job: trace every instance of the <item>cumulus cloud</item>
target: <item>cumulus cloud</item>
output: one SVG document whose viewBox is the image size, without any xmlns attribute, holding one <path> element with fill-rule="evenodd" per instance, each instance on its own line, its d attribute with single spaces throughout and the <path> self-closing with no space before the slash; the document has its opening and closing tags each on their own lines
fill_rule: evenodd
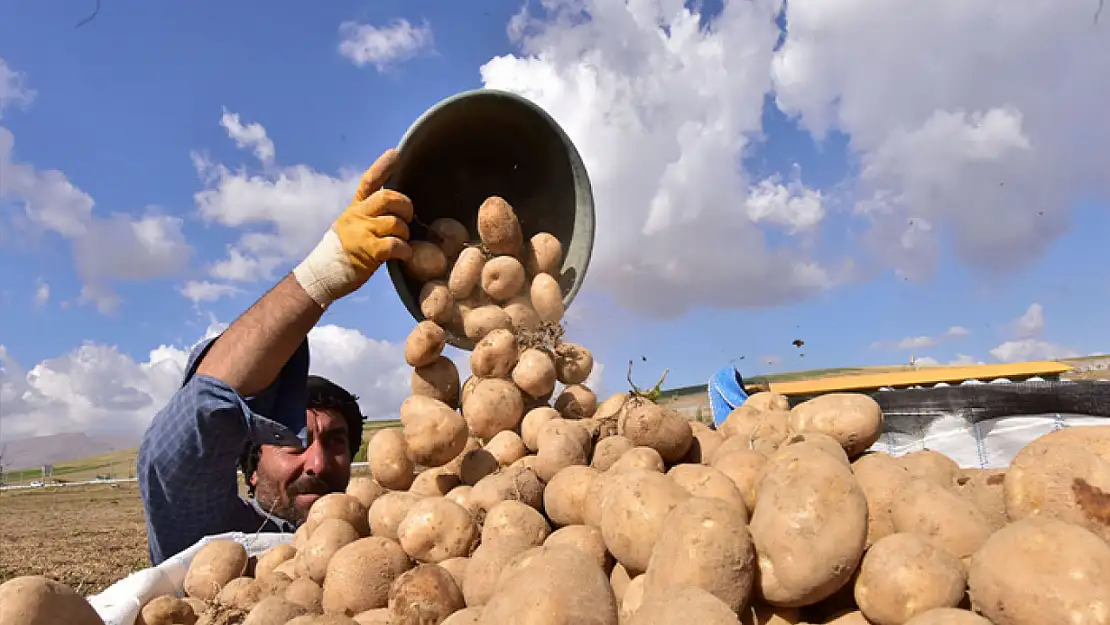
<svg viewBox="0 0 1110 625">
<path fill-rule="evenodd" d="M 34 297 L 34 304 L 36 308 L 42 308 L 49 301 L 51 292 L 49 283 L 41 279 L 37 281 Z"/>
<path fill-rule="evenodd" d="M 179 288 L 179 292 L 186 298 L 196 304 L 216 301 L 224 297 L 228 297 L 236 295 L 243 291 L 234 285 L 204 281 L 189 280 Z"/>
<path fill-rule="evenodd" d="M 264 167 L 262 171 L 252 171 L 245 167 L 234 170 L 222 164 L 212 162 L 204 153 L 192 153 L 193 164 L 204 185 L 194 196 L 197 212 L 203 220 L 242 231 L 237 241 L 228 248 L 226 257 L 211 264 L 208 269 L 212 278 L 228 281 L 250 282 L 272 278 L 278 267 L 301 259 L 309 252 L 329 226 L 348 204 L 356 188 L 361 172 L 345 171 L 334 177 L 302 164 L 285 166 L 273 163 L 274 145 L 267 137 L 265 128 L 256 122 L 243 123 L 237 115 L 225 110 L 220 122 L 230 137 L 240 148 L 251 150 Z"/>
<path fill-rule="evenodd" d="M 971 334 L 969 330 L 961 326 L 952 326 L 947 330 L 945 334 L 949 337 L 965 337 Z"/>
<path fill-rule="evenodd" d="M 1080 356 L 1078 352 L 1068 347 L 1056 344 L 1041 338 L 1045 327 L 1044 308 L 1039 302 L 1033 302 L 1025 312 L 1009 325 L 1014 336 L 1012 340 L 1007 340 L 990 350 L 990 354 L 998 360 L 1005 362 L 1036 360 L 1050 360 Z"/>
<path fill-rule="evenodd" d="M 969 330 L 960 326 L 952 326 L 942 333 L 935 335 L 923 335 L 907 337 L 894 341 L 876 341 L 869 346 L 874 349 L 917 350 L 933 347 L 944 341 L 959 339 L 969 335 Z"/>
<path fill-rule="evenodd" d="M 1018 3 L 893 0 L 791 0 L 785 7 L 789 34 L 773 61 L 772 74 L 777 104 L 818 137 L 835 130 L 847 135 L 861 162 L 858 178 L 853 181 L 856 211 L 871 223 L 868 240 L 879 259 L 910 277 L 927 277 L 936 269 L 942 241 L 948 239 L 958 259 L 971 268 L 998 272 L 1013 271 L 1031 264 L 1065 230 L 1070 209 L 1079 198 L 1107 198 L 1110 187 L 1099 157 L 1110 143 L 1110 119 L 1099 113 L 1110 107 L 1110 83 L 1101 78 L 1110 72 L 1110 40 L 1091 24 L 1092 5 L 1039 0 Z"/>
<path fill-rule="evenodd" d="M 434 36 L 431 27 L 426 21 L 416 26 L 404 19 L 397 19 L 387 25 L 377 26 L 348 21 L 341 24 L 339 29 L 341 41 L 338 47 L 340 53 L 358 66 L 373 65 L 380 73 L 401 62 L 413 58 L 432 49 L 434 45 Z"/>
<path fill-rule="evenodd" d="M 54 233 L 66 239 L 72 247 L 76 269 L 83 282 L 80 300 L 94 305 L 105 313 L 113 310 L 120 300 L 111 286 L 114 279 L 141 280 L 175 274 L 187 264 L 192 252 L 182 233 L 182 220 L 165 214 L 156 206 L 145 207 L 140 215 L 118 212 L 102 215 L 94 212 L 94 199 L 72 183 L 62 171 L 42 170 L 32 164 L 18 161 L 15 154 L 15 135 L 8 129 L 0 126 L 0 199 L 23 209 L 23 215 L 4 215 L 38 231 Z M 11 70 L 0 60 L 0 100 L 29 103 L 29 97 L 19 81 L 12 83 Z"/>
<path fill-rule="evenodd" d="M 0 344 L 0 404 L 3 408 L 0 436 L 5 440 L 65 432 L 83 432 L 93 435 L 122 435 L 138 440 L 154 415 L 179 387 L 191 346 L 162 345 L 150 351 L 144 360 L 138 360 L 110 345 L 87 342 L 68 353 L 42 361 L 25 371 Z M 372 419 L 396 418 L 402 401 L 410 394 L 411 368 L 404 362 L 403 345 L 368 338 L 357 330 L 334 325 L 320 325 L 309 333 L 312 373 L 327 377 L 359 396 L 363 414 Z M 447 354 L 454 360 L 464 380 L 469 374 L 465 353 L 454 351 Z M 202 338 L 215 336 L 227 326 L 213 321 Z M 600 382 L 602 367 L 595 367 L 595 381 Z"/>
<path fill-rule="evenodd" d="M 3 112 L 6 107 L 24 108 L 30 105 L 36 96 L 36 91 L 26 84 L 27 79 L 25 74 L 12 69 L 4 60 L 0 58 L 0 120 L 3 116 Z"/>
<path fill-rule="evenodd" d="M 778 2 L 728 2 L 714 18 L 688 9 L 680 2 L 610 2 L 598 0 L 551 0 L 531 14 L 527 8 L 509 25 L 520 53 L 494 58 L 480 68 L 484 86 L 523 94 L 548 110 L 573 140 L 586 161 L 598 206 L 596 240 L 590 271 L 590 289 L 603 289 L 642 313 L 661 316 L 677 315 L 692 306 L 766 306 L 786 303 L 827 289 L 849 276 L 848 265 L 827 262 L 809 250 L 808 240 L 827 214 L 823 195 L 796 179 L 785 183 L 777 176 L 755 180 L 742 169 L 741 160 L 760 131 L 763 100 L 771 85 L 770 66 L 780 33 L 774 22 Z M 782 231 L 773 244 L 763 227 Z"/>
</svg>

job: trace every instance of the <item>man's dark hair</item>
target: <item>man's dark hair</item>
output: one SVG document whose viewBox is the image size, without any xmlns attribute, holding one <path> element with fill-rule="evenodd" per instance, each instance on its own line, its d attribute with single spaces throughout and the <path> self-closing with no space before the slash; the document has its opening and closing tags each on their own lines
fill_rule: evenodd
<svg viewBox="0 0 1110 625">
<path fill-rule="evenodd" d="M 307 410 L 327 411 L 337 413 L 343 417 L 347 425 L 350 455 L 353 460 L 362 445 L 362 426 L 364 419 L 357 402 L 359 398 L 322 376 L 309 375 L 307 381 L 308 393 Z M 248 487 L 249 492 L 253 497 L 255 489 L 250 480 L 257 468 L 262 448 L 258 445 L 251 445 L 240 458 L 238 464 Z"/>
</svg>

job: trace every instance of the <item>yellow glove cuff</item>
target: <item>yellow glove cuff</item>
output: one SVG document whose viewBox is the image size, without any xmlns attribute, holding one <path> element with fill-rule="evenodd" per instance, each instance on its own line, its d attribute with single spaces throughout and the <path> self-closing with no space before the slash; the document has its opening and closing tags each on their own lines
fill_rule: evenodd
<svg viewBox="0 0 1110 625">
<path fill-rule="evenodd" d="M 343 247 L 339 237 L 333 229 L 329 228 L 327 232 L 315 248 L 293 271 L 295 279 L 311 298 L 324 309 L 336 300 L 354 291 L 361 283 L 359 273 L 353 265 L 349 256 Z"/>
</svg>

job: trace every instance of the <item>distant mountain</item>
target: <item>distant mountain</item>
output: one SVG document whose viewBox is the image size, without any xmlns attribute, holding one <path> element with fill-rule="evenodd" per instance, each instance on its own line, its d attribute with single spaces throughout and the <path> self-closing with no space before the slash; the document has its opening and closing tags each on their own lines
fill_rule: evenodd
<svg viewBox="0 0 1110 625">
<path fill-rule="evenodd" d="M 44 436 L 0 442 L 0 462 L 5 470 L 18 470 L 38 467 L 44 464 L 55 464 L 75 459 L 137 447 L 139 441 L 128 437 L 108 436 L 92 436 L 82 433 L 70 433 Z"/>
</svg>

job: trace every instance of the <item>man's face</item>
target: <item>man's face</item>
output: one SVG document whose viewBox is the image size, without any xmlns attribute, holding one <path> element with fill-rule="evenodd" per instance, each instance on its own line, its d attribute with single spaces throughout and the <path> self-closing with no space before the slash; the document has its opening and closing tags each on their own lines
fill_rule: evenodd
<svg viewBox="0 0 1110 625">
<path fill-rule="evenodd" d="M 312 504 L 322 495 L 345 490 L 350 477 L 350 449 L 346 422 L 338 412 L 309 410 L 306 415 L 308 439 L 306 448 L 263 445 L 257 469 L 251 480 L 255 488 L 255 497 L 262 508 L 274 515 L 296 523 L 304 520 Z"/>
</svg>

